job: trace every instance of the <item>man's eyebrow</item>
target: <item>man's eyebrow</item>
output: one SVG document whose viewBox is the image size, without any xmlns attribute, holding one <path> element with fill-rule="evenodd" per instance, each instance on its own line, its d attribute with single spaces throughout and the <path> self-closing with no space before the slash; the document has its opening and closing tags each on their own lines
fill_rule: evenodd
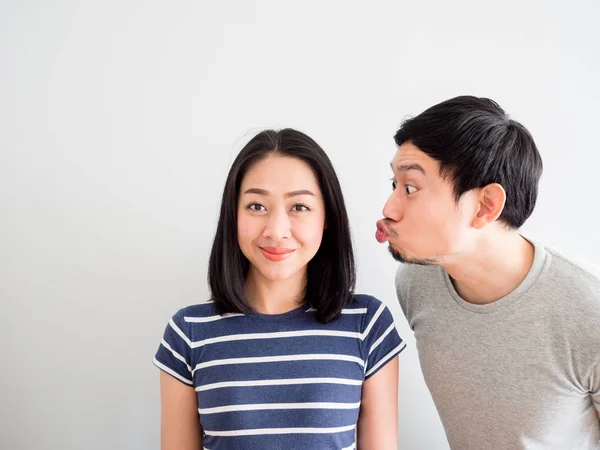
<svg viewBox="0 0 600 450">
<path fill-rule="evenodd" d="M 315 195 L 312 191 L 308 190 L 297 190 L 285 194 L 285 197 L 292 197 L 304 195 L 308 195 L 315 196 Z M 250 188 L 245 191 L 244 190 L 244 194 L 256 194 L 265 196 L 269 196 L 270 192 L 266 190 L 257 188 Z"/>
<path fill-rule="evenodd" d="M 399 172 L 404 172 L 412 170 L 416 170 L 422 172 L 425 176 L 425 171 L 423 167 L 421 165 L 414 163 L 410 164 L 408 164 L 400 165 L 396 166 L 396 170 Z M 394 168 L 392 163 L 389 164 L 393 171 Z"/>
</svg>

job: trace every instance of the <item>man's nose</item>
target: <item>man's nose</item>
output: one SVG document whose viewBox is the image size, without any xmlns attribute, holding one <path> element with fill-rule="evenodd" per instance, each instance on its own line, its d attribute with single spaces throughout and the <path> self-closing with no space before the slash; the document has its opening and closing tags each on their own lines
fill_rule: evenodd
<svg viewBox="0 0 600 450">
<path fill-rule="evenodd" d="M 401 195 L 397 191 L 393 191 L 385 204 L 382 212 L 383 212 L 384 217 L 393 221 L 399 221 L 403 218 L 405 202 Z"/>
</svg>

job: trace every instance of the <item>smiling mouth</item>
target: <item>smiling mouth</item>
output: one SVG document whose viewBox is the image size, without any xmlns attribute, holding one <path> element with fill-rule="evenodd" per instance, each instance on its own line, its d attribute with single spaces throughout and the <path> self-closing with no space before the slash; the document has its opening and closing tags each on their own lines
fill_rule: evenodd
<svg viewBox="0 0 600 450">
<path fill-rule="evenodd" d="M 273 247 L 260 247 L 263 254 L 266 258 L 272 261 L 282 261 L 288 258 L 296 249 L 281 248 Z"/>
</svg>

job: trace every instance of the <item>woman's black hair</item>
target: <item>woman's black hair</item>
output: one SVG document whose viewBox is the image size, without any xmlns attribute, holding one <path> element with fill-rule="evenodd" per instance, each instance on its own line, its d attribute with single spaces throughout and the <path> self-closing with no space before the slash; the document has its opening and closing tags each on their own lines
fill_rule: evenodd
<svg viewBox="0 0 600 450">
<path fill-rule="evenodd" d="M 326 225 L 320 247 L 315 255 L 308 263 L 304 302 L 316 310 L 314 315 L 318 321 L 325 323 L 339 317 L 343 308 L 352 301 L 356 280 L 355 263 L 348 218 L 340 185 L 331 161 L 323 150 L 312 138 L 294 129 L 287 128 L 280 130 L 266 130 L 259 133 L 239 152 L 230 169 L 223 192 L 219 220 L 209 260 L 208 283 L 218 314 L 235 313 L 251 314 L 255 312 L 249 303 L 245 291 L 245 283 L 249 268 L 249 262 L 240 249 L 237 236 L 237 210 L 241 184 L 244 176 L 252 165 L 272 154 L 296 158 L 308 164 L 314 172 L 323 196 L 326 212 Z"/>
</svg>

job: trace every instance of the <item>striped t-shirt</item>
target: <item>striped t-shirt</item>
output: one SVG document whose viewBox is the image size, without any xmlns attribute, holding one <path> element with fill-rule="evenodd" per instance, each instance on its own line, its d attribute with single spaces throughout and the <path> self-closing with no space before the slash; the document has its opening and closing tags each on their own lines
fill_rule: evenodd
<svg viewBox="0 0 600 450">
<path fill-rule="evenodd" d="M 355 429 L 359 413 L 362 383 L 404 349 L 405 345 L 396 331 L 391 313 L 383 303 L 371 296 L 356 295 L 353 302 L 345 307 L 340 318 L 326 324 L 317 323 L 311 309 L 304 306 L 284 314 L 274 315 L 257 314 L 253 315 L 229 314 L 221 316 L 216 313 L 212 302 L 195 305 L 179 310 L 170 320 L 154 359 L 155 365 L 187 385 L 193 386 L 197 392 L 199 416 L 204 433 L 204 447 L 209 450 L 234 449 L 252 450 L 257 449 L 355 449 Z"/>
</svg>

